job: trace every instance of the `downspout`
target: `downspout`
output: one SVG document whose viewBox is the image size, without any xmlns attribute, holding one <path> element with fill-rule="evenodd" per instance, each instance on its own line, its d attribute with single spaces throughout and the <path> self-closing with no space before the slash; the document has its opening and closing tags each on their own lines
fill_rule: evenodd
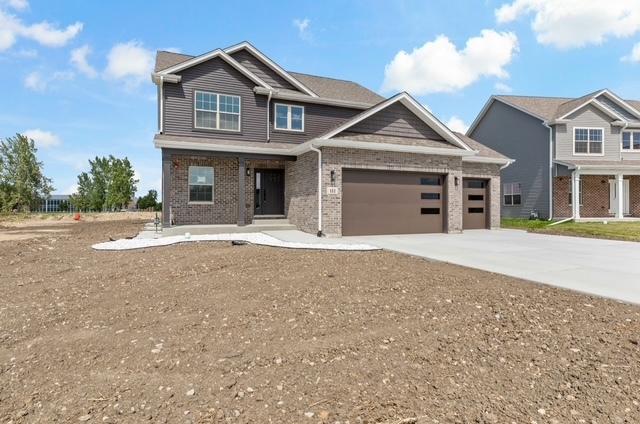
<svg viewBox="0 0 640 424">
<path fill-rule="evenodd" d="M 163 84 L 164 76 L 160 74 L 159 93 L 159 104 L 160 108 L 159 115 L 159 133 L 163 134 L 164 120 L 164 115 L 163 88 Z"/>
<path fill-rule="evenodd" d="M 321 150 L 317 148 L 310 144 L 310 150 L 316 152 L 318 155 L 318 189 L 317 187 L 318 195 L 318 221 L 317 236 L 320 237 L 325 236 L 322 232 L 322 155 Z"/>
<path fill-rule="evenodd" d="M 267 103 L 267 107 L 266 132 L 266 142 L 269 143 L 270 141 L 270 105 L 273 91 L 269 89 Z"/>
<path fill-rule="evenodd" d="M 553 142 L 552 127 L 545 122 L 543 124 L 549 131 L 549 212 L 548 216 L 549 216 L 548 220 L 553 220 Z"/>
</svg>

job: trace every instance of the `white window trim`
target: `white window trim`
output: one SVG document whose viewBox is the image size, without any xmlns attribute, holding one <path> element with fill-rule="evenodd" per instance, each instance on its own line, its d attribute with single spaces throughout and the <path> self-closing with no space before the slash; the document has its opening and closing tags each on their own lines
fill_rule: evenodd
<svg viewBox="0 0 640 424">
<path fill-rule="evenodd" d="M 596 156 L 596 157 L 605 155 L 605 135 L 604 128 L 596 127 L 573 127 L 573 155 L 576 156 Z M 589 130 L 600 130 L 602 133 L 602 141 L 600 142 L 602 145 L 602 153 L 576 153 L 576 130 L 579 129 L 587 130 L 587 138 L 588 148 L 590 151 L 589 143 L 591 143 L 589 140 Z"/>
<path fill-rule="evenodd" d="M 287 131 L 303 133 L 305 129 L 305 116 L 306 114 L 305 107 L 300 105 L 279 103 L 274 103 L 274 115 L 273 120 L 274 126 L 274 130 L 281 131 Z M 291 126 L 292 113 L 291 110 L 292 107 L 297 107 L 302 109 L 302 129 L 292 129 Z M 283 106 L 287 108 L 287 128 L 281 128 L 277 126 L 277 106 Z"/>
<path fill-rule="evenodd" d="M 187 203 L 190 205 L 209 205 L 214 204 L 215 198 L 215 171 L 214 167 L 209 166 L 189 165 L 187 171 L 188 175 L 187 176 L 187 181 L 188 185 L 187 189 L 188 201 Z M 212 171 L 212 183 L 210 184 L 212 188 L 212 201 L 190 201 L 190 189 L 191 185 L 210 185 L 208 184 L 191 184 L 190 172 L 191 168 L 210 168 Z"/>
<path fill-rule="evenodd" d="M 242 100 L 241 96 L 200 90 L 194 90 L 193 101 L 193 124 L 195 129 L 200 129 L 204 130 L 217 131 L 233 132 L 237 133 L 241 132 L 242 124 L 242 120 L 241 116 L 242 110 Z M 206 127 L 201 127 L 197 125 L 197 111 L 202 111 L 211 113 L 214 111 L 210 111 L 201 109 L 197 109 L 196 105 L 197 93 L 211 94 L 216 96 L 216 128 Z M 239 111 L 237 114 L 233 112 L 221 112 L 224 113 L 238 116 L 238 130 L 230 129 L 220 129 L 220 108 L 219 95 L 231 97 L 235 97 L 239 99 Z"/>
<path fill-rule="evenodd" d="M 582 180 L 578 178 L 577 183 L 578 188 L 579 204 L 581 206 L 583 206 L 584 197 Z M 569 205 L 573 207 L 573 199 L 572 184 L 570 184 L 569 187 L 569 195 L 570 193 L 569 200 Z"/>
<path fill-rule="evenodd" d="M 513 182 L 511 183 L 503 183 L 503 187 L 502 200 L 503 206 L 509 207 L 518 206 L 522 206 L 522 188 L 521 183 L 517 182 Z M 513 203 L 513 195 L 520 195 L 520 202 L 517 204 Z M 507 195 L 512 196 L 512 204 L 506 204 L 505 198 Z M 516 184 L 519 188 L 519 192 L 517 194 L 513 189 Z M 506 188 L 510 186 L 510 191 L 508 194 Z"/>
<path fill-rule="evenodd" d="M 634 149 L 633 146 L 634 145 L 633 140 L 633 135 L 631 135 L 630 144 L 630 149 L 624 149 L 623 146 L 623 134 L 626 132 L 631 134 L 636 133 L 640 133 L 640 129 L 637 130 L 633 129 L 631 130 L 627 130 L 621 131 L 620 136 L 620 151 L 623 153 L 640 153 L 640 149 Z"/>
</svg>

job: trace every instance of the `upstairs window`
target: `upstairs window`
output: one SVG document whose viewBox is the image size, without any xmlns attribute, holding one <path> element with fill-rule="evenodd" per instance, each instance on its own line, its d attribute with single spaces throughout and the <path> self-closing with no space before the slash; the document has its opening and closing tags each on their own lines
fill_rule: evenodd
<svg viewBox="0 0 640 424">
<path fill-rule="evenodd" d="M 581 155 L 604 155 L 603 142 L 603 128 L 574 128 L 574 154 Z"/>
<path fill-rule="evenodd" d="M 503 190 L 504 206 L 510 206 L 521 205 L 521 188 L 520 183 L 505 183 L 503 186 Z"/>
<path fill-rule="evenodd" d="M 281 104 L 275 104 L 275 129 L 282 130 L 295 131 L 304 132 L 304 107 L 300 106 Z"/>
<path fill-rule="evenodd" d="M 640 152 L 640 131 L 623 131 L 622 134 L 622 151 L 636 151 Z"/>
<path fill-rule="evenodd" d="M 195 124 L 195 128 L 231 131 L 240 131 L 240 97 L 200 91 L 195 91 L 195 111 L 194 116 Z"/>
</svg>

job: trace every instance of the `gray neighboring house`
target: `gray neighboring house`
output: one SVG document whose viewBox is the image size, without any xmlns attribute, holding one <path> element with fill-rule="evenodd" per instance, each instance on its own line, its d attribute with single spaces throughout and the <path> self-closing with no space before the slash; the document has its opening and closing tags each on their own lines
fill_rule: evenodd
<svg viewBox="0 0 640 424">
<path fill-rule="evenodd" d="M 163 226 L 230 224 L 244 226 L 266 219 L 287 221 L 301 230 L 320 235 L 344 235 L 458 232 L 468 228 L 489 228 L 499 226 L 500 169 L 511 162 L 508 158 L 462 134 L 452 132 L 409 94 L 401 93 L 386 99 L 354 82 L 287 71 L 248 42 L 194 56 L 159 51 L 152 79 L 158 89 L 158 132 L 154 138 L 154 145 L 162 150 Z"/>
<path fill-rule="evenodd" d="M 602 89 L 577 98 L 544 97 L 495 95 L 490 98 L 467 132 L 469 136 L 513 159 L 515 163 L 502 171 L 502 217 L 529 217 L 533 210 L 544 218 L 572 218 L 579 220 L 627 219 L 640 217 L 640 101 L 622 99 L 610 90 Z"/>
</svg>

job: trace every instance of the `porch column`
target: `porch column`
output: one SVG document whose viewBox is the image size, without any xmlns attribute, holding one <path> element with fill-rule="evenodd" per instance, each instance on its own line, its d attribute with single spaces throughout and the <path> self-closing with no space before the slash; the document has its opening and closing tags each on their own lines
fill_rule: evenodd
<svg viewBox="0 0 640 424">
<path fill-rule="evenodd" d="M 238 188 L 238 210 L 237 225 L 242 226 L 246 225 L 245 218 L 246 201 L 245 199 L 246 161 L 244 157 L 239 157 L 238 180 L 239 187 Z"/>
<path fill-rule="evenodd" d="M 624 181 L 623 174 L 616 174 L 616 196 L 617 204 L 616 219 L 620 219 L 624 218 Z"/>
<path fill-rule="evenodd" d="M 573 215 L 574 219 L 580 219 L 580 197 L 579 193 L 580 177 L 579 173 L 575 170 L 572 174 L 572 197 Z"/>
</svg>

